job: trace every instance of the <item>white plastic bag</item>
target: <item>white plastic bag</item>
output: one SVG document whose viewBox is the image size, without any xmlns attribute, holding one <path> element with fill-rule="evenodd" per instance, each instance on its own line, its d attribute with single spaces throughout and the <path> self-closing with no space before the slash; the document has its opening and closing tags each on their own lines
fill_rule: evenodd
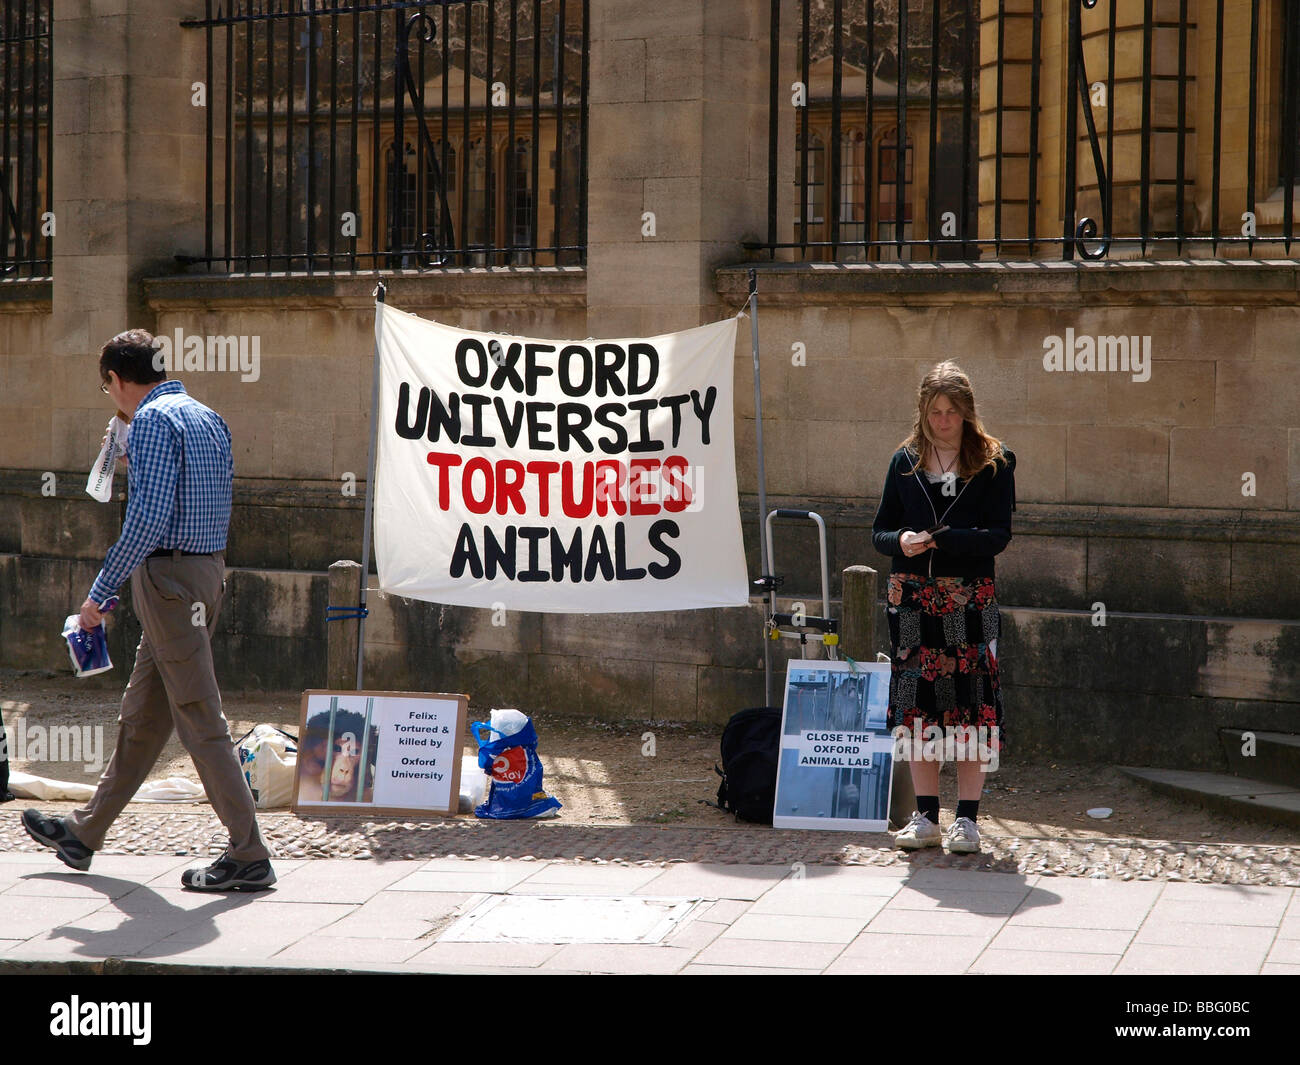
<svg viewBox="0 0 1300 1065">
<path fill-rule="evenodd" d="M 504 738 L 516 734 L 528 724 L 529 717 L 516 709 L 491 709 L 490 714 L 490 726 L 497 735 Z"/>
<path fill-rule="evenodd" d="M 132 800 L 136 802 L 163 803 L 202 803 L 208 801 L 203 786 L 197 782 L 181 777 L 169 777 L 157 780 L 147 781 L 138 789 Z"/>
<path fill-rule="evenodd" d="M 258 724 L 236 743 L 236 753 L 258 809 L 288 807 L 292 799 L 297 757 L 297 738 L 272 725 Z"/>
<path fill-rule="evenodd" d="M 478 765 L 477 756 L 472 754 L 462 755 L 461 771 L 459 787 L 459 813 L 470 813 L 479 805 L 487 800 L 488 777 L 482 768 Z"/>
<path fill-rule="evenodd" d="M 88 478 L 86 492 L 99 502 L 109 502 L 112 498 L 113 479 L 118 458 L 126 452 L 126 426 L 115 415 L 108 424 L 106 438 Z"/>
</svg>

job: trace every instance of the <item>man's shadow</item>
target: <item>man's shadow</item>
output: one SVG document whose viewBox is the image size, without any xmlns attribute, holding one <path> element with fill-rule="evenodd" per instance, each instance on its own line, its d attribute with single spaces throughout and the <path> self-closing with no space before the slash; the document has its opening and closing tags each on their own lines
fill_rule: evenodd
<svg viewBox="0 0 1300 1065">
<path fill-rule="evenodd" d="M 50 930 L 49 937 L 73 940 L 79 944 L 72 952 L 88 957 L 101 958 L 113 957 L 154 958 L 175 954 L 174 948 L 164 948 L 165 941 L 178 932 L 183 932 L 185 949 L 207 944 L 218 938 L 220 931 L 213 922 L 214 916 L 251 904 L 266 892 L 213 892 L 210 901 L 193 909 L 177 906 L 151 887 L 132 881 L 96 874 L 72 876 L 55 872 L 44 872 L 21 877 L 23 881 L 45 880 L 80 883 L 100 892 L 126 919 L 116 927 L 104 930 L 84 928 L 72 924 L 60 925 Z M 145 944 L 137 949 L 129 945 L 137 942 Z"/>
</svg>

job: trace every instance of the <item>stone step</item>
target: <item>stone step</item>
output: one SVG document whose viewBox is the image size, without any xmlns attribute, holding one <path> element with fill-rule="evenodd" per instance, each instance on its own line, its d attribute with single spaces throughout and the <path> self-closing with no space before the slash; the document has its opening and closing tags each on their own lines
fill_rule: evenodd
<svg viewBox="0 0 1300 1065">
<path fill-rule="evenodd" d="M 1278 825 L 1300 828 L 1300 788 L 1220 773 L 1120 766 L 1120 771 L 1129 777 L 1147 784 L 1158 792 L 1195 803 L 1209 809 Z"/>
<path fill-rule="evenodd" d="M 1281 732 L 1220 728 L 1220 742 L 1228 761 L 1230 771 L 1238 776 L 1296 787 L 1300 787 L 1300 735 Z M 1243 754 L 1244 737 L 1247 733 L 1254 736 L 1254 754 Z"/>
</svg>

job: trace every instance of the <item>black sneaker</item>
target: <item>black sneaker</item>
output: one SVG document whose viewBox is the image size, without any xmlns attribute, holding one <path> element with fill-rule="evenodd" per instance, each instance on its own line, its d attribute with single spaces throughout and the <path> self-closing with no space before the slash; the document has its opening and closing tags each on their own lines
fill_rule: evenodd
<svg viewBox="0 0 1300 1065">
<path fill-rule="evenodd" d="M 46 818 L 37 809 L 26 809 L 22 815 L 22 823 L 29 836 L 37 842 L 54 849 L 59 859 L 74 870 L 85 871 L 89 868 L 94 852 L 73 835 L 62 818 Z"/>
<path fill-rule="evenodd" d="M 190 869 L 183 872 L 181 882 L 184 888 L 200 891 L 257 891 L 267 889 L 277 881 L 268 859 L 263 859 L 247 863 L 239 863 L 230 858 L 228 850 L 214 864 L 202 869 Z"/>
</svg>

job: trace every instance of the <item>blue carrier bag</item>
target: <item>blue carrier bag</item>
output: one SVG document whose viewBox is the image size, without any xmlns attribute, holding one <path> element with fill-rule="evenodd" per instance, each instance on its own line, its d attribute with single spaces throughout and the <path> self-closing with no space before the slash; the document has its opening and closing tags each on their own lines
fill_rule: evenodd
<svg viewBox="0 0 1300 1065">
<path fill-rule="evenodd" d="M 536 817 L 561 807 L 561 802 L 543 791 L 543 769 L 536 752 L 538 737 L 530 719 L 518 732 L 487 741 L 483 734 L 492 735 L 494 731 L 488 722 L 475 722 L 470 726 L 478 745 L 478 763 L 488 776 L 488 796 L 486 801 L 475 808 L 475 815 L 482 819 L 520 819 Z"/>
</svg>

